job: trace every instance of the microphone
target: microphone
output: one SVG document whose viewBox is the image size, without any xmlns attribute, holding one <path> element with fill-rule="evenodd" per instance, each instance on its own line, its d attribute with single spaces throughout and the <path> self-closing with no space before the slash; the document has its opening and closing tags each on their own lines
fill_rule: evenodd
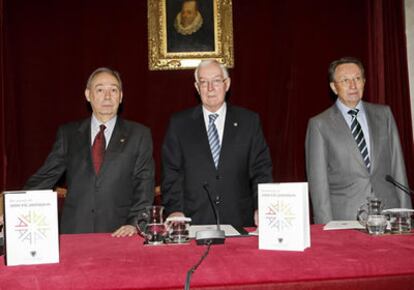
<svg viewBox="0 0 414 290">
<path fill-rule="evenodd" d="M 209 187 L 208 183 L 204 183 L 203 187 L 207 194 L 209 201 L 214 213 L 217 225 L 217 229 L 205 230 L 200 231 L 196 232 L 196 241 L 197 245 L 205 245 L 220 244 L 224 244 L 225 240 L 225 233 L 224 231 L 220 229 L 220 225 L 219 212 L 217 206 L 218 202 L 214 203 L 210 193 Z"/>
<path fill-rule="evenodd" d="M 392 176 L 388 175 L 386 175 L 385 178 L 385 180 L 391 183 L 398 188 L 404 192 L 409 195 L 414 194 L 414 191 L 412 190 L 408 187 L 395 180 Z"/>
</svg>

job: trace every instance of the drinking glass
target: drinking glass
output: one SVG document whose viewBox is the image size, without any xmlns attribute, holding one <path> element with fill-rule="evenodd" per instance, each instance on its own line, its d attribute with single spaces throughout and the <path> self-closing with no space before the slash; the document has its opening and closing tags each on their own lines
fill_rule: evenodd
<svg viewBox="0 0 414 290">
<path fill-rule="evenodd" d="M 191 219 L 192 218 L 186 217 L 170 217 L 166 220 L 169 231 L 169 242 L 172 243 L 185 243 L 189 242 L 189 230 Z"/>
<path fill-rule="evenodd" d="M 407 233 L 411 232 L 411 228 L 412 218 L 414 211 L 413 209 L 398 208 L 394 208 L 392 209 L 388 209 L 384 211 L 384 213 L 387 217 L 389 221 L 391 232 L 396 234 L 401 233 Z"/>
<path fill-rule="evenodd" d="M 146 223 L 143 231 L 141 231 L 139 226 L 137 226 L 139 232 L 145 239 L 144 244 L 153 245 L 159 245 L 164 243 L 168 233 L 163 218 L 163 214 L 164 206 L 149 206 L 145 208 L 145 215 Z"/>
<path fill-rule="evenodd" d="M 362 204 L 358 210 L 357 214 L 357 218 L 361 225 L 366 226 L 367 220 L 370 215 L 381 215 L 384 207 L 382 200 L 374 196 L 369 196 L 366 203 Z"/>
<path fill-rule="evenodd" d="M 366 223 L 366 227 L 370 235 L 380 235 L 384 234 L 387 224 L 387 219 L 385 215 L 369 215 Z"/>
</svg>

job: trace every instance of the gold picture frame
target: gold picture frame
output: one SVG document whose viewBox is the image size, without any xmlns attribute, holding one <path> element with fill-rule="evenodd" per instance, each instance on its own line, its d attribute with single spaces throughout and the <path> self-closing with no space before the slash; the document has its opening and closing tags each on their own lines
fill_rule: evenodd
<svg viewBox="0 0 414 290">
<path fill-rule="evenodd" d="M 195 1 L 175 0 L 148 0 L 148 34 L 149 56 L 149 70 L 174 70 L 195 68 L 202 59 L 215 59 L 229 68 L 234 67 L 233 36 L 232 5 L 232 0 L 209 0 Z M 195 7 L 194 1 L 198 7 L 194 8 L 196 12 L 197 16 L 192 18 L 190 25 L 185 21 L 190 18 L 180 15 L 188 15 L 180 12 L 185 11 L 184 2 L 186 2 L 186 8 L 190 8 Z M 198 16 L 200 21 L 195 21 Z"/>
</svg>

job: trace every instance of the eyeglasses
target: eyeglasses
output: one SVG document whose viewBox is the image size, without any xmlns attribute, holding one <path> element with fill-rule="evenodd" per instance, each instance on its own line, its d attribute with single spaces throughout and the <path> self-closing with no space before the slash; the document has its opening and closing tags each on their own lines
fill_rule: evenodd
<svg viewBox="0 0 414 290">
<path fill-rule="evenodd" d="M 364 78 L 360 76 L 357 77 L 348 79 L 349 78 L 342 79 L 344 80 L 336 81 L 334 82 L 337 83 L 343 86 L 348 86 L 352 83 L 355 82 L 356 85 L 359 85 L 363 83 L 364 82 Z"/>
<path fill-rule="evenodd" d="M 215 88 L 217 88 L 221 86 L 227 79 L 227 78 L 223 79 L 214 79 L 209 81 L 207 80 L 201 80 L 197 83 L 200 88 L 207 88 L 209 85 L 210 84 Z"/>
<path fill-rule="evenodd" d="M 100 95 L 104 95 L 108 94 L 112 96 L 112 95 L 116 95 L 120 93 L 120 89 L 118 87 L 114 86 L 97 86 L 94 90 L 95 94 Z"/>
</svg>

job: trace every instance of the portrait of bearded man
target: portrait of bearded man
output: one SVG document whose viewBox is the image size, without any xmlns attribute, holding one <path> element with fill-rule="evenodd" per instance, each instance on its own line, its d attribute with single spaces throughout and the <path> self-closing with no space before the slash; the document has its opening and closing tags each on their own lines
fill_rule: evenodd
<svg viewBox="0 0 414 290">
<path fill-rule="evenodd" d="M 196 32 L 200 29 L 203 24 L 203 18 L 198 9 L 197 1 L 193 0 L 189 0 L 183 2 L 181 11 L 177 15 L 175 21 L 174 26 L 178 33 L 185 35 L 190 35 Z"/>
<path fill-rule="evenodd" d="M 174 0 L 167 0 L 166 4 L 167 26 L 167 52 L 179 53 L 182 52 L 202 52 L 215 51 L 214 22 L 214 0 L 208 0 L 201 1 L 195 0 L 186 0 L 180 1 Z"/>
</svg>

